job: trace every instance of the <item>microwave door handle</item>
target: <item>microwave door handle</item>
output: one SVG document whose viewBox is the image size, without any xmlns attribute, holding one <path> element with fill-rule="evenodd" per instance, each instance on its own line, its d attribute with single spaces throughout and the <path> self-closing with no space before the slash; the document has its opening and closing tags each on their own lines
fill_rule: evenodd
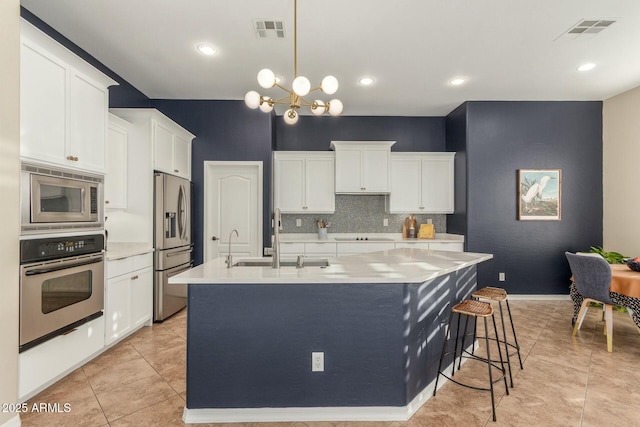
<svg viewBox="0 0 640 427">
<path fill-rule="evenodd" d="M 60 265 L 53 267 L 39 269 L 27 270 L 25 273 L 26 276 L 31 276 L 53 272 L 71 268 L 83 266 L 95 263 L 103 262 L 103 258 L 98 258 L 90 260 L 71 264 Z"/>
</svg>

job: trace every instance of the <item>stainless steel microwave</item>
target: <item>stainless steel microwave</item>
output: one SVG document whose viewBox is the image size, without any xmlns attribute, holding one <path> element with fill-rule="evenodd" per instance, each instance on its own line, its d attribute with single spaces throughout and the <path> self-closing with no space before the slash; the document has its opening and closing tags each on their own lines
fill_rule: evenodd
<svg viewBox="0 0 640 427">
<path fill-rule="evenodd" d="M 102 211 L 103 201 L 103 177 L 80 172 L 23 164 L 21 172 L 21 225 L 23 234 L 34 232 L 69 231 L 81 229 L 104 229 L 104 220 Z"/>
</svg>

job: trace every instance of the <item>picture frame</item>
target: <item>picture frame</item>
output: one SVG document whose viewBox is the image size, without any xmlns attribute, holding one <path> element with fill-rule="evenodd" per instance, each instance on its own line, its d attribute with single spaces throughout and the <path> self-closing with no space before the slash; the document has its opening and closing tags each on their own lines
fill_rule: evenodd
<svg viewBox="0 0 640 427">
<path fill-rule="evenodd" d="M 518 194 L 518 220 L 528 220 L 557 221 L 561 220 L 561 198 L 562 176 L 561 169 L 519 169 L 517 178 Z"/>
</svg>

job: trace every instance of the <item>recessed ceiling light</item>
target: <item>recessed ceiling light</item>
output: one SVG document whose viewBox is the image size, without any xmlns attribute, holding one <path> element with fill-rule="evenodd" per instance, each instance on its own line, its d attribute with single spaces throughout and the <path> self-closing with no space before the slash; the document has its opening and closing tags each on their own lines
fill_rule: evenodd
<svg viewBox="0 0 640 427">
<path fill-rule="evenodd" d="M 466 78 L 462 77 L 455 77 L 449 81 L 450 84 L 456 86 L 461 85 L 466 82 Z"/>
<path fill-rule="evenodd" d="M 198 44 L 197 47 L 198 51 L 205 55 L 210 56 L 215 54 L 217 50 L 213 47 L 209 45 L 205 44 Z"/>
<path fill-rule="evenodd" d="M 372 85 L 375 81 L 374 77 L 366 76 L 364 77 L 362 77 L 359 81 L 360 85 L 364 86 L 368 86 Z"/>
<path fill-rule="evenodd" d="M 592 63 L 586 63 L 578 67 L 578 71 L 587 71 L 591 70 L 596 67 L 596 64 Z"/>
</svg>

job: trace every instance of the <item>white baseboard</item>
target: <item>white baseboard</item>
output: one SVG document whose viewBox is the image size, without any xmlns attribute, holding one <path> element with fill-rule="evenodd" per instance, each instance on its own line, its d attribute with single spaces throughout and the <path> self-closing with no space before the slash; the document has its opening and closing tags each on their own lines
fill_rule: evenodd
<svg viewBox="0 0 640 427">
<path fill-rule="evenodd" d="M 543 300 L 561 301 L 570 300 L 569 294 L 553 294 L 543 295 L 533 294 L 529 295 L 525 294 L 509 294 L 508 297 L 511 300 L 538 300 L 542 301 Z"/>
<path fill-rule="evenodd" d="M 20 427 L 21 425 L 21 420 L 19 414 L 16 414 L 15 416 L 6 422 L 1 425 L 0 426 L 1 427 Z"/>
<path fill-rule="evenodd" d="M 333 407 L 269 408 L 212 408 L 190 409 L 185 406 L 183 413 L 183 420 L 185 424 L 198 423 L 240 423 L 263 422 L 318 422 L 359 421 L 363 422 L 386 421 L 408 421 L 433 395 L 436 380 L 432 380 L 407 406 L 373 407 Z M 439 380 L 438 390 L 442 387 L 448 380 L 443 377 Z M 468 358 L 462 358 L 462 365 L 466 362 Z M 443 370 L 451 370 L 451 364 Z M 466 349 L 471 352 L 472 345 Z M 455 364 L 460 359 L 456 359 Z"/>
</svg>

